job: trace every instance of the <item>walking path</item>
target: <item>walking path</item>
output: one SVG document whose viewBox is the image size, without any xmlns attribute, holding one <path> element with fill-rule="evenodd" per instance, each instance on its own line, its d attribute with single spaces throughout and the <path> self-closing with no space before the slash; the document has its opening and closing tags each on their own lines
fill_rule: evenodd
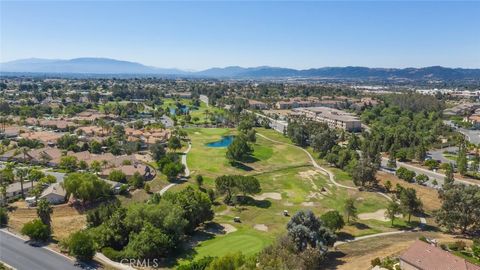
<svg viewBox="0 0 480 270">
<path fill-rule="evenodd" d="M 181 163 L 184 165 L 185 169 L 184 174 L 184 178 L 186 178 L 190 176 L 190 171 L 187 164 L 187 155 L 191 149 L 191 141 L 190 143 L 189 141 L 187 150 L 184 152 L 181 158 Z M 168 190 L 172 187 L 178 184 L 184 182 L 182 181 L 177 181 L 179 182 L 171 183 L 163 188 L 159 191 L 159 194 L 162 195 Z"/>
<path fill-rule="evenodd" d="M 381 233 L 368 235 L 352 238 L 354 239 L 351 239 L 343 241 L 339 241 L 335 242 L 334 247 L 345 244 L 366 239 L 385 236 L 399 234 L 400 234 L 413 231 L 411 230 L 402 230 L 400 231 L 387 232 Z"/>
<path fill-rule="evenodd" d="M 315 168 L 323 172 L 328 175 L 329 180 L 335 185 L 339 187 L 345 188 L 347 189 L 358 190 L 358 188 L 344 185 L 339 183 L 335 181 L 335 177 L 333 173 L 322 167 L 318 164 L 310 153 L 305 149 L 301 147 L 292 144 L 274 140 L 269 138 L 262 134 L 258 133 L 257 133 L 259 136 L 265 139 L 276 143 L 283 144 L 298 148 L 299 149 L 306 153 L 314 167 Z"/>
</svg>

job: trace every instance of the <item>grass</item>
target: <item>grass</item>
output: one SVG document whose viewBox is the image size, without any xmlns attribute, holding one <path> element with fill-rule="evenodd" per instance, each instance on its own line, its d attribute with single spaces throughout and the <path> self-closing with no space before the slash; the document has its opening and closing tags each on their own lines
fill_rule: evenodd
<svg viewBox="0 0 480 270">
<path fill-rule="evenodd" d="M 169 108 L 176 108 L 176 103 L 177 101 L 184 105 L 189 107 L 190 109 L 189 113 L 191 117 L 192 124 L 197 124 L 210 123 L 210 119 L 206 117 L 210 114 L 219 114 L 223 113 L 223 109 L 216 107 L 208 107 L 204 102 L 200 102 L 200 106 L 193 109 L 193 101 L 190 99 L 181 99 L 175 100 L 171 98 L 163 99 L 163 103 L 162 108 L 169 110 Z M 177 119 L 183 119 L 184 116 L 179 114 L 180 115 L 176 115 Z M 198 120 L 194 120 L 194 118 L 198 118 Z"/>
<path fill-rule="evenodd" d="M 261 251 L 264 247 L 273 242 L 274 238 L 252 229 L 246 228 L 242 228 L 234 232 L 222 236 L 218 236 L 209 240 L 203 242 L 195 248 L 196 253 L 195 258 L 201 258 L 207 256 L 222 256 L 230 253 L 241 252 L 246 255 L 251 255 Z"/>
</svg>

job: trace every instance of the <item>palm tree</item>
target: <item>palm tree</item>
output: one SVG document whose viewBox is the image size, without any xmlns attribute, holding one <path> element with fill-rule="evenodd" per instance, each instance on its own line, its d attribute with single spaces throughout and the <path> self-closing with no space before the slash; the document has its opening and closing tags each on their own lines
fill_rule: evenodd
<svg viewBox="0 0 480 270">
<path fill-rule="evenodd" d="M 52 207 L 51 207 L 49 202 L 45 199 L 41 199 L 38 203 L 37 208 L 37 214 L 41 221 L 50 228 L 51 228 L 51 215 L 53 211 Z"/>
<path fill-rule="evenodd" d="M 24 188 L 23 183 L 24 185 L 24 180 L 28 173 L 27 169 L 23 168 L 18 168 L 15 173 L 20 182 L 21 188 L 21 194 L 22 198 L 25 198 L 24 192 Z"/>
</svg>

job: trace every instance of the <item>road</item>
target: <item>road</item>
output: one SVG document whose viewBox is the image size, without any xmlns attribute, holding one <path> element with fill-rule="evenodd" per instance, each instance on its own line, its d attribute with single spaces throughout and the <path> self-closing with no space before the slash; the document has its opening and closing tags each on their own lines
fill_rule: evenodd
<svg viewBox="0 0 480 270">
<path fill-rule="evenodd" d="M 449 163 L 456 164 L 456 162 L 457 161 L 446 158 L 443 154 L 445 152 L 457 153 L 458 151 L 458 147 L 454 146 L 450 147 L 448 147 L 440 149 L 428 151 L 428 155 L 434 160 L 438 160 L 442 163 Z"/>
<path fill-rule="evenodd" d="M 32 269 L 39 270 L 51 270 L 55 269 L 70 270 L 86 269 L 79 266 L 74 265 L 74 261 L 60 254 L 58 254 L 48 249 L 40 247 L 34 247 L 28 244 L 23 240 L 3 230 L 0 230 L 0 260 L 19 270 L 28 270 Z"/>
<path fill-rule="evenodd" d="M 459 127 L 457 127 L 450 121 L 444 121 L 445 124 L 450 126 L 454 128 L 461 133 L 466 136 L 468 140 L 472 143 L 476 144 L 480 144 L 480 130 L 471 130 Z"/>
<path fill-rule="evenodd" d="M 431 171 L 430 170 L 415 166 L 402 162 L 397 161 L 397 168 L 402 167 L 404 167 L 415 172 L 417 175 L 422 174 L 424 174 L 428 176 L 431 180 L 435 179 L 437 180 L 439 186 L 443 185 L 445 176 L 444 174 L 439 173 Z M 480 183 L 474 183 L 457 178 L 455 178 L 455 181 L 458 182 L 465 184 L 471 185 L 472 184 L 480 186 Z M 388 168 L 387 164 L 388 162 L 388 158 L 382 157 L 381 166 L 383 169 Z M 431 187 L 432 185 L 431 181 L 430 180 L 428 183 Z M 387 171 L 392 173 L 392 171 L 385 170 Z"/>
</svg>

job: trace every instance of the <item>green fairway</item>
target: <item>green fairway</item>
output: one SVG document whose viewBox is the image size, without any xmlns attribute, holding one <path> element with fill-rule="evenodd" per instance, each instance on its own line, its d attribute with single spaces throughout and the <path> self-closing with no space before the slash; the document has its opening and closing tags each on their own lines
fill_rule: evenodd
<svg viewBox="0 0 480 270">
<path fill-rule="evenodd" d="M 212 239 L 204 241 L 195 249 L 196 253 L 195 258 L 201 258 L 207 256 L 222 256 L 230 253 L 241 252 L 246 255 L 250 255 L 259 252 L 267 245 L 271 243 L 274 239 L 273 237 L 260 233 L 252 229 L 240 229 L 240 230 L 224 235 L 218 236 Z"/>
</svg>

